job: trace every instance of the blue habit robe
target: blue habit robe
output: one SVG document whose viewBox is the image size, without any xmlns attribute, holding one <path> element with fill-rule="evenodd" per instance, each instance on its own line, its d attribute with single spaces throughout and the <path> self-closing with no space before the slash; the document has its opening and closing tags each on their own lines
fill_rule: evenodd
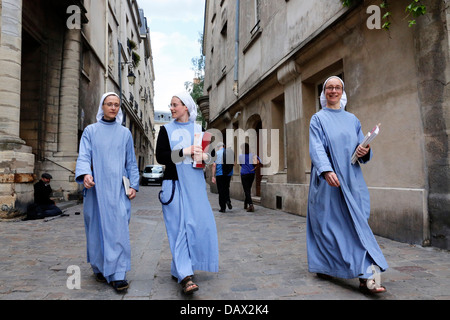
<svg viewBox="0 0 450 320">
<path fill-rule="evenodd" d="M 334 109 L 324 108 L 311 117 L 310 128 L 310 154 L 312 163 L 307 215 L 307 242 L 308 264 L 310 272 L 321 273 L 341 278 L 372 278 L 371 264 L 377 265 L 381 271 L 387 270 L 388 266 L 368 223 L 370 212 L 370 199 L 368 189 L 364 180 L 360 164 L 369 161 L 372 156 L 372 151 L 353 165 L 351 163 L 352 154 L 364 137 L 359 120 L 352 114 L 342 109 Z M 330 187 L 321 173 L 333 170 L 337 175 L 340 182 L 340 187 Z"/>
<path fill-rule="evenodd" d="M 160 198 L 163 203 L 167 202 L 171 197 L 174 183 L 175 185 L 173 199 L 169 204 L 162 206 L 168 239 L 172 255 L 171 273 L 180 282 L 187 276 L 193 275 L 195 270 L 200 270 L 210 272 L 218 272 L 219 260 L 217 231 L 214 216 L 206 192 L 206 183 L 203 170 L 199 168 L 193 168 L 191 157 L 187 157 L 176 164 L 178 180 L 163 180 Z M 201 131 L 201 127 L 193 122 L 182 123 L 173 121 L 165 126 L 169 139 L 171 150 L 178 150 L 193 145 L 194 139 L 194 126 L 197 133 Z"/>
<path fill-rule="evenodd" d="M 106 122 L 100 119 L 97 123 L 87 126 L 84 131 L 80 143 L 79 154 L 76 167 L 76 181 L 82 185 L 84 175 L 89 174 L 94 178 L 95 186 L 84 190 L 85 194 L 83 209 L 87 244 L 87 260 L 92 266 L 94 273 L 102 273 L 108 281 L 124 280 L 126 272 L 130 270 L 131 253 L 129 237 L 129 224 L 131 212 L 131 206 L 130 201 L 126 194 L 123 184 L 123 176 L 130 178 L 130 186 L 138 192 L 139 184 L 139 172 L 137 167 L 132 137 L 130 130 L 116 122 Z"/>
</svg>

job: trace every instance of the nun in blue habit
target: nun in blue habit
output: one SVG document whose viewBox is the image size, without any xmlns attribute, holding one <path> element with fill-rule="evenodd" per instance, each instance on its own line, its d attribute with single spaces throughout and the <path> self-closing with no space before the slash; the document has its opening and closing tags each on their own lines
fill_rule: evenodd
<svg viewBox="0 0 450 320">
<path fill-rule="evenodd" d="M 116 291 L 121 292 L 127 290 L 126 272 L 130 270 L 131 260 L 131 253 L 129 235 L 129 224 L 131 212 L 130 200 L 134 198 L 139 187 L 139 174 L 136 162 L 134 147 L 131 133 L 128 128 L 122 126 L 122 115 L 119 96 L 112 92 L 103 94 L 100 102 L 97 117 L 97 122 L 86 127 L 81 138 L 78 158 L 76 166 L 76 181 L 84 186 L 84 204 L 83 208 L 87 245 L 87 260 L 90 264 L 98 281 L 111 283 Z M 123 183 L 123 176 L 128 177 L 130 181 L 130 196 L 126 195 Z"/>
<path fill-rule="evenodd" d="M 172 255 L 171 274 L 181 285 L 185 294 L 191 294 L 199 288 L 193 281 L 194 270 L 200 270 L 210 272 L 218 272 L 219 260 L 217 231 L 214 216 L 207 196 L 205 179 L 203 170 L 199 168 L 193 168 L 193 158 L 197 161 L 207 160 L 208 155 L 202 152 L 201 146 L 194 146 L 194 133 L 202 133 L 202 127 L 195 123 L 197 112 L 197 106 L 188 92 L 182 92 L 172 97 L 170 109 L 174 120 L 161 128 L 157 141 L 156 156 L 158 163 L 165 165 L 164 179 L 159 197 L 161 201 L 168 239 Z"/>
<path fill-rule="evenodd" d="M 380 285 L 380 273 L 386 270 L 388 266 L 368 223 L 370 212 L 370 199 L 368 189 L 364 180 L 360 165 L 370 160 L 372 156 L 372 151 L 369 146 L 364 148 L 358 144 L 364 139 L 360 122 L 356 116 L 346 111 L 345 107 L 347 99 L 344 89 L 344 82 L 339 77 L 331 77 L 324 83 L 321 99 L 322 110 L 313 115 L 310 122 L 309 141 L 310 156 L 312 161 L 307 213 L 307 251 L 309 272 L 317 273 L 319 277 L 328 279 L 332 277 L 347 278 L 360 278 L 360 291 L 375 293 L 385 292 L 386 288 Z M 356 148 L 358 160 L 353 166 L 350 159 Z"/>
</svg>

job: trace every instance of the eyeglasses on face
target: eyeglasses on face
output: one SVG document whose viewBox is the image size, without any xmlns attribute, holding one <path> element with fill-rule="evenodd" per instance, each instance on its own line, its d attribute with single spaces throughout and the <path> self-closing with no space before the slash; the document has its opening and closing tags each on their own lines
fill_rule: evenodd
<svg viewBox="0 0 450 320">
<path fill-rule="evenodd" d="M 327 86 L 325 89 L 329 91 L 333 91 L 333 90 L 337 91 L 341 91 L 342 89 L 342 87 L 340 86 Z"/>
<path fill-rule="evenodd" d="M 110 103 L 105 103 L 106 106 L 110 107 L 119 108 L 120 106 L 120 104 L 119 103 L 115 103 L 109 102 Z"/>
</svg>

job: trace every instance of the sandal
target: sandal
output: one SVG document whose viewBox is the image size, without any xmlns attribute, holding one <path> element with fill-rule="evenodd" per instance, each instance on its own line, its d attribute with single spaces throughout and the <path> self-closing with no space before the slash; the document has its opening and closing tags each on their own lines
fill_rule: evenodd
<svg viewBox="0 0 450 320">
<path fill-rule="evenodd" d="M 363 293 L 371 294 L 373 293 L 377 294 L 386 292 L 387 290 L 385 287 L 380 285 L 376 283 L 374 279 L 359 279 L 360 283 L 359 290 Z"/>
<path fill-rule="evenodd" d="M 118 281 L 112 281 L 111 284 L 114 289 L 115 289 L 117 293 L 125 293 L 129 287 L 129 285 L 127 281 L 125 280 L 120 280 Z"/>
<path fill-rule="evenodd" d="M 102 273 L 94 273 L 95 278 L 97 282 L 103 282 L 101 283 L 107 282 L 106 278 L 104 277 Z"/>
<path fill-rule="evenodd" d="M 193 282 L 191 277 L 189 276 L 185 277 L 180 283 L 183 289 L 184 294 L 188 295 L 193 293 L 199 289 L 198 285 Z"/>
</svg>

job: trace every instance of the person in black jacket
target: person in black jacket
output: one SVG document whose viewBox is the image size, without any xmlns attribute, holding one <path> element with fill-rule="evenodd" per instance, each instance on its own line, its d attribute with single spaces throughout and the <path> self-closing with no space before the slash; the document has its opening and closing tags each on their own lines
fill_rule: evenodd
<svg viewBox="0 0 450 320">
<path fill-rule="evenodd" d="M 170 107 L 173 121 L 161 127 L 157 140 L 156 151 L 157 162 L 166 166 L 162 186 L 159 195 L 169 244 L 172 255 L 171 272 L 172 278 L 177 281 L 182 287 L 184 294 L 191 294 L 198 290 L 199 286 L 193 282 L 194 271 L 218 272 L 219 266 L 218 238 L 214 215 L 208 199 L 203 169 L 194 167 L 192 161 L 209 163 L 213 155 L 203 151 L 202 146 L 194 144 L 194 136 L 202 131 L 202 127 L 195 122 L 197 113 L 197 106 L 189 92 L 182 92 L 172 97 Z"/>
<path fill-rule="evenodd" d="M 230 185 L 231 179 L 233 175 L 234 155 L 232 150 L 224 147 L 226 146 L 220 141 L 217 145 L 218 148 L 216 161 L 213 163 L 212 170 L 212 178 L 211 182 L 217 185 L 218 192 L 219 196 L 219 204 L 220 208 L 219 212 L 225 213 L 226 209 L 226 205 L 231 211 L 232 207 L 230 196 Z"/>
<path fill-rule="evenodd" d="M 47 173 L 42 173 L 41 180 L 34 185 L 34 199 L 35 209 L 37 217 L 35 218 L 42 218 L 60 215 L 62 213 L 61 209 L 56 206 L 54 201 L 50 199 L 50 195 L 52 194 L 52 190 L 50 185 L 50 181 L 53 177 Z"/>
</svg>

